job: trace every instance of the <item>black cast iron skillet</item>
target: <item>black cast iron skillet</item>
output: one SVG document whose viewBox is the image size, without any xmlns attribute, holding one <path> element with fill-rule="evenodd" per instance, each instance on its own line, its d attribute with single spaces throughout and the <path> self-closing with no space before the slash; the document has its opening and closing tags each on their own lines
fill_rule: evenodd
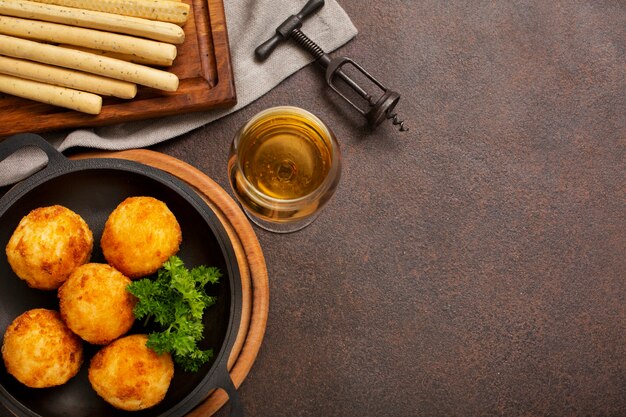
<svg viewBox="0 0 626 417">
<path fill-rule="evenodd" d="M 208 308 L 205 314 L 205 337 L 202 348 L 214 348 L 214 359 L 196 373 L 186 373 L 176 366 L 175 374 L 165 399 L 152 409 L 136 412 L 126 412 L 115 409 L 100 398 L 91 387 L 87 377 L 87 371 L 90 359 L 100 347 L 85 344 L 85 361 L 79 374 L 62 386 L 43 389 L 27 388 L 8 374 L 2 361 L 0 368 L 0 414 L 6 415 L 55 417 L 60 416 L 87 416 L 91 417 L 128 416 L 144 417 L 149 416 L 169 417 L 182 416 L 199 404 L 213 388 L 222 388 L 229 394 L 231 405 L 231 416 L 243 416 L 241 404 L 227 370 L 227 361 L 237 335 L 241 317 L 241 279 L 233 248 L 223 227 L 215 215 L 190 187 L 167 173 L 135 162 L 115 159 L 92 159 L 73 161 L 67 159 L 39 136 L 32 134 L 22 134 L 5 139 L 0 145 L 0 162 L 22 147 L 35 146 L 47 153 L 48 166 L 10 189 L 0 200 L 0 248 L 4 248 L 21 218 L 37 207 L 59 204 L 67 207 L 81 215 L 89 225 L 94 235 L 94 249 L 91 262 L 105 262 L 99 243 L 104 224 L 109 215 L 122 200 L 130 196 L 152 196 L 165 202 L 179 221 L 183 234 L 183 242 L 178 254 L 188 267 L 204 264 L 220 267 L 224 275 L 219 284 L 207 289 L 219 298 L 217 304 Z M 57 291 L 44 291 L 31 289 L 12 272 L 3 249 L 0 254 L 0 334 L 4 335 L 7 327 L 17 316 L 31 308 L 46 308 L 58 310 Z M 150 330 L 137 323 L 130 333 L 144 333 Z"/>
</svg>

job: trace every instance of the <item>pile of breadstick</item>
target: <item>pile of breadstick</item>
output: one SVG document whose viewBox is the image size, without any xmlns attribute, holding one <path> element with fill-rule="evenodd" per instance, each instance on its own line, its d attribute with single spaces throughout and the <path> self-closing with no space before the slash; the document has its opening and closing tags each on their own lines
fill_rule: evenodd
<svg viewBox="0 0 626 417">
<path fill-rule="evenodd" d="M 177 54 L 176 45 L 184 42 L 184 33 L 182 27 L 190 14 L 189 4 L 173 0 L 0 0 L 0 92 L 91 114 L 99 114 L 102 107 L 102 95 L 130 99 L 136 95 L 138 85 L 169 91 L 177 91 L 179 81 L 176 75 L 163 68 L 171 65 Z"/>
</svg>

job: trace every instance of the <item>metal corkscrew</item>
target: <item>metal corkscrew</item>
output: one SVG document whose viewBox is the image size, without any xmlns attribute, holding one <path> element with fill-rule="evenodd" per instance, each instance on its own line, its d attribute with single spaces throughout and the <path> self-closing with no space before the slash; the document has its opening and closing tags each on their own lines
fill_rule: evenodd
<svg viewBox="0 0 626 417">
<path fill-rule="evenodd" d="M 327 85 L 364 116 L 373 129 L 385 120 L 389 120 L 402 131 L 409 131 L 403 120 L 400 120 L 394 110 L 400 99 L 400 94 L 386 87 L 352 59 L 344 57 L 334 58 L 325 53 L 320 47 L 300 30 L 304 19 L 321 9 L 325 4 L 324 0 L 309 0 L 298 14 L 288 17 L 276 30 L 275 34 L 269 39 L 257 47 L 255 51 L 255 57 L 261 61 L 267 59 L 279 44 L 290 39 L 294 41 L 313 56 L 318 64 L 325 69 L 325 77 Z M 375 96 L 369 93 L 343 70 L 352 67 L 381 91 L 380 95 Z M 342 81 L 350 89 L 366 101 L 360 106 L 339 89 L 338 80 Z"/>
</svg>

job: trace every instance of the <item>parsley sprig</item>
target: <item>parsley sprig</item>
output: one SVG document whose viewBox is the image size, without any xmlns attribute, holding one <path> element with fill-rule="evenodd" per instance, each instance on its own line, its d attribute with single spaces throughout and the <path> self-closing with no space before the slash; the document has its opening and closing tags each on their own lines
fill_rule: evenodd
<svg viewBox="0 0 626 417">
<path fill-rule="evenodd" d="M 217 268 L 202 265 L 188 270 L 181 259 L 176 256 L 171 256 L 158 271 L 156 279 L 145 278 L 131 283 L 128 287 L 128 291 L 137 297 L 138 301 L 134 309 L 134 314 L 137 319 L 151 319 L 161 327 L 162 331 L 149 333 L 147 346 L 159 354 L 167 352 L 171 353 L 175 362 L 188 372 L 195 372 L 213 356 L 213 349 L 201 350 L 196 344 L 203 339 L 204 326 L 202 320 L 205 309 L 216 303 L 216 297 L 207 295 L 205 288 L 208 283 L 217 284 L 222 272 Z"/>
</svg>

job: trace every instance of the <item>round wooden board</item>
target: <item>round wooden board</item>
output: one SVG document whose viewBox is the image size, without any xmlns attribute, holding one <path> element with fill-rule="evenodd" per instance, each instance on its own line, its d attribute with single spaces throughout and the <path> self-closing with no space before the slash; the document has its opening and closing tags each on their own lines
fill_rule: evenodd
<svg viewBox="0 0 626 417">
<path fill-rule="evenodd" d="M 269 293 L 268 276 L 263 254 L 255 233 L 245 215 L 235 201 L 216 183 L 203 173 L 189 164 L 167 155 L 149 150 L 139 149 L 115 152 L 96 152 L 74 156 L 73 159 L 99 158 L 112 158 L 130 160 L 163 170 L 177 177 L 195 189 L 222 222 L 232 242 L 241 272 L 242 290 L 242 317 L 237 338 L 230 356 L 228 366 L 233 383 L 239 387 L 249 372 L 258 354 L 265 332 L 269 308 Z M 191 417 L 210 416 L 216 412 L 228 401 L 228 397 L 222 389 L 208 393 L 205 401 L 187 415 Z"/>
</svg>

